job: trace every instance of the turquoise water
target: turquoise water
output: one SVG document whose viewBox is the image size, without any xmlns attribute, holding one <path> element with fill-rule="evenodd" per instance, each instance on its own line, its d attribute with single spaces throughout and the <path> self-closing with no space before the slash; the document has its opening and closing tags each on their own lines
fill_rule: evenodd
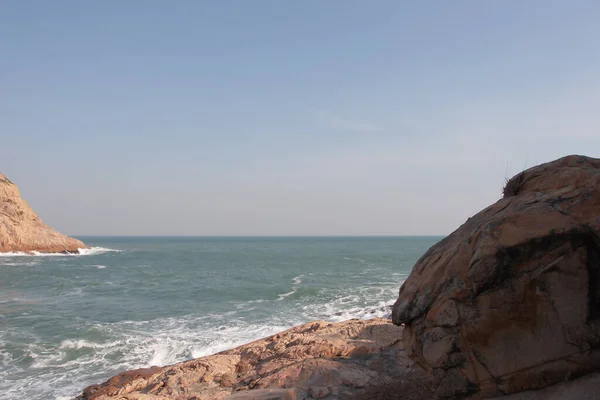
<svg viewBox="0 0 600 400">
<path fill-rule="evenodd" d="M 221 351 L 311 320 L 322 319 L 332 321 L 390 315 L 389 305 L 394 302 L 399 286 L 408 275 L 415 262 L 439 237 L 354 238 L 129 238 L 85 237 L 84 242 L 95 247 L 85 255 L 71 256 L 0 255 L 0 399 L 66 399 L 74 397 L 85 387 L 127 369 L 170 364 Z"/>
</svg>

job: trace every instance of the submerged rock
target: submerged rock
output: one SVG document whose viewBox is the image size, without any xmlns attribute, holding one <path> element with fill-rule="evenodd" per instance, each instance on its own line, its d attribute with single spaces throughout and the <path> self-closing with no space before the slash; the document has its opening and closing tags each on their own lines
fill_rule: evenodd
<svg viewBox="0 0 600 400">
<path fill-rule="evenodd" d="M 186 399 L 191 400 L 249 400 L 356 399 L 383 399 L 430 400 L 433 395 L 428 378 L 424 372 L 414 369 L 412 361 L 405 354 L 401 340 L 402 327 L 393 326 L 388 319 L 353 320 L 337 323 L 318 321 L 305 324 L 266 338 L 217 354 L 161 368 L 156 367 L 126 372 L 110 379 L 104 383 L 86 388 L 77 399 L 82 400 L 105 400 L 109 399 L 132 400 Z"/>
<path fill-rule="evenodd" d="M 64 235 L 45 224 L 21 197 L 17 186 L 4 175 L 0 173 L 0 253 L 7 252 L 30 252 L 35 251 L 49 253 L 77 253 L 79 249 L 88 247 L 82 242 Z"/>
<path fill-rule="evenodd" d="M 542 388 L 600 369 L 600 160 L 581 156 L 569 156 L 526 170 L 509 181 L 504 190 L 504 198 L 477 214 L 449 236 L 434 246 L 418 261 L 409 277 L 402 286 L 391 316 L 395 324 L 406 324 L 402 338 L 408 355 L 433 375 L 437 394 L 442 397 L 455 398 L 475 394 L 482 398 Z"/>
</svg>

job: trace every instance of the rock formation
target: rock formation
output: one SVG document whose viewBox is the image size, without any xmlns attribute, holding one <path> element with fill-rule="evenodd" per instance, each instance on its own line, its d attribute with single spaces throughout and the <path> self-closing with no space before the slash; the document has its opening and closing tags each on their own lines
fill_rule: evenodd
<svg viewBox="0 0 600 400">
<path fill-rule="evenodd" d="M 537 391 L 527 391 L 516 394 L 495 398 L 489 400 L 597 400 L 600 396 L 600 373 L 597 372 L 589 374 L 577 379 L 560 383 Z"/>
<path fill-rule="evenodd" d="M 280 400 L 331 399 L 358 400 L 379 399 L 430 400 L 433 395 L 428 378 L 424 372 L 413 369 L 413 364 L 405 354 L 401 340 L 402 327 L 393 326 L 388 319 L 354 320 L 337 323 L 318 321 L 299 326 L 273 336 L 250 343 L 228 351 L 162 368 L 157 367 L 126 372 L 112 378 L 100 385 L 90 386 L 79 396 L 78 400 L 158 400 L 162 399 L 211 400 L 240 400 L 261 399 Z"/>
<path fill-rule="evenodd" d="M 394 324 L 404 324 L 403 341 L 408 355 L 433 376 L 437 394 L 442 397 L 455 398 L 471 395 L 483 398 L 541 388 L 577 377 L 600 368 L 600 160 L 581 156 L 570 156 L 526 170 L 510 180 L 505 187 L 503 198 L 474 216 L 449 236 L 434 246 L 418 261 L 409 277 L 402 286 L 392 314 Z"/>
<path fill-rule="evenodd" d="M 88 248 L 85 244 L 78 240 L 65 236 L 45 224 L 21 197 L 17 186 L 2 174 L 0 174 L 0 253 L 7 252 L 77 252 L 81 248 Z"/>
</svg>

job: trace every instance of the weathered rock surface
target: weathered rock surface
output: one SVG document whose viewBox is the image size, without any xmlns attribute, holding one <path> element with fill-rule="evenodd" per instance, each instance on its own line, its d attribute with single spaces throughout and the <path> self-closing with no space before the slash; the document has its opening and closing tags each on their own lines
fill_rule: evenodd
<svg viewBox="0 0 600 400">
<path fill-rule="evenodd" d="M 574 380 L 560 383 L 537 391 L 527 391 L 512 395 L 495 398 L 489 400 L 598 400 L 600 397 L 600 373 L 592 373 Z"/>
<path fill-rule="evenodd" d="M 88 248 L 83 242 L 64 235 L 45 224 L 21 197 L 17 186 L 2 174 L 0 174 L 0 252 L 29 252 L 33 251 L 44 252 L 76 252 L 81 248 Z"/>
<path fill-rule="evenodd" d="M 126 372 L 114 377 L 102 384 L 88 387 L 77 399 L 84 400 L 105 400 L 109 399 L 134 400 L 184 399 L 188 400 L 255 399 L 283 400 L 322 399 L 385 399 L 430 400 L 433 395 L 429 385 L 429 379 L 423 371 L 413 369 L 414 365 L 404 352 L 401 340 L 402 328 L 394 325 L 387 319 L 353 320 L 337 323 L 318 321 L 299 326 L 273 336 L 213 355 L 161 368 L 156 367 Z"/>
<path fill-rule="evenodd" d="M 527 170 L 510 181 L 501 200 L 475 215 L 449 236 L 434 246 L 418 261 L 409 277 L 402 286 L 391 316 L 396 324 L 406 323 L 403 340 L 408 355 L 433 375 L 437 394 L 452 399 L 470 394 L 482 398 L 542 388 L 600 369 L 600 160 L 581 156 L 569 156 Z"/>
</svg>

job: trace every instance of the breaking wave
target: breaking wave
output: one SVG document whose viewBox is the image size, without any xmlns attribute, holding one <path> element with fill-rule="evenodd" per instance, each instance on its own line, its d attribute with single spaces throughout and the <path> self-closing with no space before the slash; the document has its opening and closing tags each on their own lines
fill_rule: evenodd
<svg viewBox="0 0 600 400">
<path fill-rule="evenodd" d="M 105 246 L 81 250 L 80 254 L 0 253 L 0 279 L 13 284 L 10 292 L 0 294 L 0 400 L 22 398 L 34 400 L 72 399 L 86 386 L 97 383 L 125 370 L 171 364 L 220 352 L 314 320 L 339 321 L 358 318 L 390 317 L 392 304 L 414 261 L 422 253 L 418 247 L 411 256 L 396 256 L 398 243 L 390 241 L 387 253 L 380 248 L 386 243 L 367 241 L 356 251 L 354 239 L 340 249 L 339 239 L 320 242 L 324 249 L 306 248 L 301 240 L 275 240 L 264 245 L 262 241 L 231 239 L 215 245 L 216 239 L 189 240 L 116 239 L 96 242 Z M 224 250 L 206 252 L 205 247 Z M 25 268 L 10 268 L 5 266 L 30 266 Z"/>
<path fill-rule="evenodd" d="M 47 253 L 35 251 L 27 252 L 8 252 L 0 253 L 0 257 L 28 257 L 32 256 L 41 257 L 64 257 L 97 255 L 109 252 L 121 252 L 122 250 L 111 249 L 102 247 L 93 247 L 89 248 L 82 248 L 78 249 L 78 253 Z"/>
</svg>

